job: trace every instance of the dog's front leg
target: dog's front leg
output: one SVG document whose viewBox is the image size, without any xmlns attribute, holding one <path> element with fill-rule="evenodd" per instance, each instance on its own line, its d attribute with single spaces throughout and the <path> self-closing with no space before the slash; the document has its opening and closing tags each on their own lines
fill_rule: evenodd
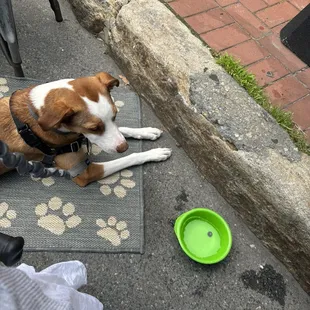
<svg viewBox="0 0 310 310">
<path fill-rule="evenodd" d="M 77 177 L 73 179 L 74 182 L 83 187 L 90 183 L 101 179 L 129 167 L 143 164 L 147 162 L 151 162 L 153 161 L 157 162 L 167 160 L 171 155 L 171 149 L 167 148 L 157 148 L 144 152 L 138 153 L 134 153 L 125 157 L 111 161 L 102 163 L 91 163 L 88 167 L 82 174 Z"/>
<path fill-rule="evenodd" d="M 143 139 L 154 140 L 158 139 L 161 135 L 163 131 L 159 129 L 150 127 L 140 128 L 133 128 L 123 127 L 119 127 L 120 132 L 122 133 L 125 138 Z"/>
</svg>

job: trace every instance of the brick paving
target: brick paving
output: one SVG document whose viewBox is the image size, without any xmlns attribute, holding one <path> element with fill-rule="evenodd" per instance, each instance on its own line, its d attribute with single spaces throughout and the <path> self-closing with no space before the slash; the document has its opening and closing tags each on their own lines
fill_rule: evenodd
<svg viewBox="0 0 310 310">
<path fill-rule="evenodd" d="M 272 103 L 292 112 L 294 120 L 305 132 L 310 143 L 310 68 L 297 57 L 281 43 L 279 35 L 281 29 L 306 6 L 310 4 L 310 0 L 165 0 L 175 13 L 180 17 L 212 48 L 218 52 L 233 55 L 255 75 L 259 84 L 264 87 Z"/>
</svg>

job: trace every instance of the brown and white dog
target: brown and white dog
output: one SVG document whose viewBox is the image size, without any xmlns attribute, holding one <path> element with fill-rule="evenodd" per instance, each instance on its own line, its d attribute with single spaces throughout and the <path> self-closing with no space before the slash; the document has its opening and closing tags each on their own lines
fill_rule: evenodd
<svg viewBox="0 0 310 310">
<path fill-rule="evenodd" d="M 162 131 L 155 128 L 138 128 L 116 127 L 115 121 L 117 110 L 109 91 L 115 86 L 119 86 L 119 81 L 107 73 L 102 72 L 94 76 L 75 79 L 66 79 L 32 87 L 15 92 L 11 97 L 11 110 L 22 122 L 27 123 L 34 133 L 43 141 L 51 147 L 65 145 L 74 141 L 82 134 L 92 143 L 96 144 L 104 151 L 108 153 L 116 152 L 121 153 L 126 151 L 128 147 L 125 137 L 154 140 L 160 137 Z M 152 161 L 163 161 L 169 158 L 171 154 L 171 150 L 167 148 L 157 148 L 145 152 L 135 153 L 119 159 L 102 163 L 92 163 L 80 174 L 72 180 L 80 186 L 85 186 L 91 182 L 96 181 L 128 167 Z M 8 145 L 10 151 L 23 153 L 28 160 L 40 161 L 43 157 L 43 153 L 37 149 L 28 146 L 20 136 L 12 119 L 9 106 L 10 97 L 0 98 L 0 139 Z M 85 150 L 81 149 L 77 152 L 66 153 L 55 157 L 55 166 L 59 169 L 69 170 L 86 158 Z M 0 164 L 0 175 L 10 170 Z M 30 112 L 29 108 L 35 112 L 39 119 L 34 118 Z"/>
</svg>

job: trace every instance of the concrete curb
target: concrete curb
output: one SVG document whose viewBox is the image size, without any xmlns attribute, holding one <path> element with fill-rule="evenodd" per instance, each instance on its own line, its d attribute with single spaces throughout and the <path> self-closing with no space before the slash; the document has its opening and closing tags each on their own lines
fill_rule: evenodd
<svg viewBox="0 0 310 310">
<path fill-rule="evenodd" d="M 298 152 L 286 133 L 278 125 L 221 67 L 216 64 L 208 49 L 163 4 L 156 0 L 133 0 L 121 7 L 120 0 L 108 0 L 109 5 L 115 8 L 115 2 L 118 6 L 107 24 L 108 43 L 113 56 L 139 94 L 147 100 L 163 123 L 199 168 L 203 174 L 238 212 L 250 228 L 262 241 L 266 247 L 284 263 L 307 292 L 310 293 L 310 158 Z M 69 0 L 69 2 L 86 2 L 81 0 Z"/>
</svg>

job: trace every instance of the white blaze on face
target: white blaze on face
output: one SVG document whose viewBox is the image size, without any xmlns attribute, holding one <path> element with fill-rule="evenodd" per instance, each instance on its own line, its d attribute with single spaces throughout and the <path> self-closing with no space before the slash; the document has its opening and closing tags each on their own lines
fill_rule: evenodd
<svg viewBox="0 0 310 310">
<path fill-rule="evenodd" d="M 113 112 L 112 107 L 108 100 L 100 94 L 99 97 L 99 102 L 95 102 L 91 100 L 86 97 L 82 97 L 86 104 L 90 113 L 95 116 L 101 119 L 105 126 L 105 129 L 102 135 L 88 134 L 84 134 L 91 142 L 96 144 L 104 151 L 108 153 L 116 152 L 116 148 L 121 144 L 125 142 L 125 138 L 120 132 L 117 126 L 112 120 L 113 116 Z"/>
</svg>

